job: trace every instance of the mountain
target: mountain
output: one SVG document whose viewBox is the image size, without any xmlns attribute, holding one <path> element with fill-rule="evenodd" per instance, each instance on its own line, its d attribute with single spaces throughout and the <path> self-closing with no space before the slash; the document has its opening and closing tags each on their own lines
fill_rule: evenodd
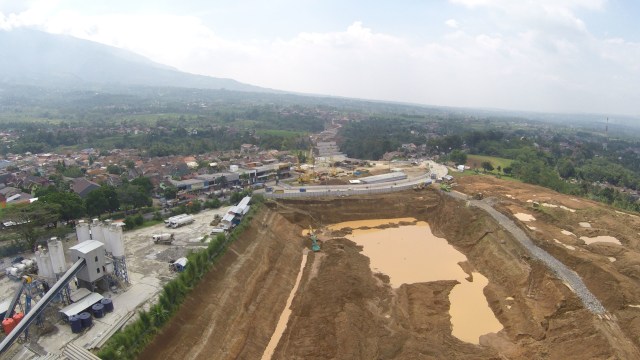
<svg viewBox="0 0 640 360">
<path fill-rule="evenodd" d="M 141 86 L 174 87 L 209 89 L 223 89 L 239 91 L 264 92 L 278 92 L 273 90 L 245 84 L 231 79 L 217 78 L 186 73 L 154 62 L 137 54 L 121 49 L 69 36 L 51 34 L 35 30 L 15 29 L 10 31 L 0 31 L 0 82 L 15 84 L 73 88 L 83 88 L 99 86 Z"/>
</svg>

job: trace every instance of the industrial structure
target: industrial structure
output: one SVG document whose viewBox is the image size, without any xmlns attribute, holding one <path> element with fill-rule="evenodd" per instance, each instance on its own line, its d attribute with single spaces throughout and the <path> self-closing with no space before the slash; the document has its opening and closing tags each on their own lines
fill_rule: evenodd
<svg viewBox="0 0 640 360">
<path fill-rule="evenodd" d="M 124 247 L 122 223 L 101 222 L 96 219 L 89 223 L 81 221 L 76 225 L 77 244 L 69 248 L 72 265 L 68 268 L 62 241 L 55 237 L 48 240 L 45 246 L 39 246 L 35 253 L 35 259 L 25 259 L 4 271 L 12 279 L 20 281 L 20 285 L 12 298 L 0 304 L 0 310 L 3 320 L 3 329 L 6 335 L 0 344 L 0 353 L 4 353 L 21 334 L 28 335 L 29 326 L 34 322 L 41 323 L 45 309 L 52 303 L 58 304 L 61 317 L 70 324 L 73 333 L 78 333 L 91 326 L 92 316 L 98 318 L 113 310 L 111 299 L 105 298 L 96 290 L 108 290 L 117 285 L 129 283 Z M 75 284 L 73 293 L 70 286 L 71 281 Z"/>
</svg>

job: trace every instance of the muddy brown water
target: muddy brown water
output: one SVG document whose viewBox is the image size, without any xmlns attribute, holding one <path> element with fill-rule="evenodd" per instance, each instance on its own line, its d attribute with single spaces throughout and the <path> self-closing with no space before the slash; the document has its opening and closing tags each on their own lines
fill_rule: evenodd
<svg viewBox="0 0 640 360">
<path fill-rule="evenodd" d="M 467 274 L 458 263 L 468 261 L 465 256 L 448 243 L 446 239 L 437 237 L 432 234 L 429 224 L 421 221 L 415 224 L 383 229 L 370 228 L 362 230 L 356 228 L 378 226 L 390 223 L 415 222 L 415 219 L 403 218 L 404 219 L 355 221 L 332 225 L 330 229 L 339 229 L 347 227 L 354 229 L 347 238 L 363 247 L 362 253 L 369 258 L 372 270 L 389 276 L 391 287 L 396 288 L 403 284 L 407 284 L 445 280 L 456 280 L 460 283 L 454 287 L 449 296 L 451 321 L 453 329 L 452 334 L 463 341 L 478 344 L 480 335 L 500 331 L 502 326 L 489 307 L 482 290 L 488 283 L 488 279 L 478 272 Z"/>
</svg>

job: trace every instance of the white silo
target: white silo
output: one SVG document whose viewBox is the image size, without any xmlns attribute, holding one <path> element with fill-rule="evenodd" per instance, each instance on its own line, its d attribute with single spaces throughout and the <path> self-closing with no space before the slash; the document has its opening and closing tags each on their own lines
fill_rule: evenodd
<svg viewBox="0 0 640 360">
<path fill-rule="evenodd" d="M 103 243 L 105 249 L 108 253 L 112 253 L 112 248 L 111 244 L 112 242 L 111 238 L 113 237 L 111 228 L 110 226 L 105 224 L 101 224 L 99 232 L 102 236 L 102 240 L 99 240 L 99 241 Z M 97 240 L 99 239 L 93 238 Z"/>
<path fill-rule="evenodd" d="M 104 244 L 105 242 L 105 237 L 102 224 L 98 223 L 95 223 L 91 225 L 91 230 L 92 240 L 95 240 L 100 242 Z"/>
<path fill-rule="evenodd" d="M 62 242 L 55 237 L 53 237 L 47 242 L 49 253 L 54 274 L 59 274 L 64 273 L 67 269 L 63 246 Z"/>
<path fill-rule="evenodd" d="M 91 239 L 90 233 L 89 224 L 85 222 L 81 219 L 76 226 L 76 231 L 78 242 L 86 241 Z"/>
<path fill-rule="evenodd" d="M 38 276 L 48 279 L 55 279 L 55 275 L 53 271 L 53 268 L 51 264 L 51 260 L 49 254 L 46 249 L 43 249 L 40 245 L 35 254 L 36 263 L 38 267 Z"/>
<path fill-rule="evenodd" d="M 114 224 L 110 226 L 111 232 L 111 238 L 110 238 L 112 253 L 114 257 L 123 257 L 125 254 L 123 239 L 123 230 L 121 224 Z"/>
</svg>

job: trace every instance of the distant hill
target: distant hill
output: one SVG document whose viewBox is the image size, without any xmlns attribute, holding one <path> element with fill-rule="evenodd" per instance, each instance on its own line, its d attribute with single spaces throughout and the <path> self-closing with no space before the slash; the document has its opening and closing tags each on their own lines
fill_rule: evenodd
<svg viewBox="0 0 640 360">
<path fill-rule="evenodd" d="M 16 29 L 11 31 L 0 31 L 0 82 L 16 84 L 71 88 L 84 88 L 98 86 L 133 86 L 176 87 L 210 89 L 223 89 L 239 91 L 264 92 L 277 92 L 277 91 L 241 83 L 232 79 L 217 78 L 186 73 L 154 62 L 137 54 L 117 48 L 68 36 L 51 34 L 34 30 Z"/>
</svg>

